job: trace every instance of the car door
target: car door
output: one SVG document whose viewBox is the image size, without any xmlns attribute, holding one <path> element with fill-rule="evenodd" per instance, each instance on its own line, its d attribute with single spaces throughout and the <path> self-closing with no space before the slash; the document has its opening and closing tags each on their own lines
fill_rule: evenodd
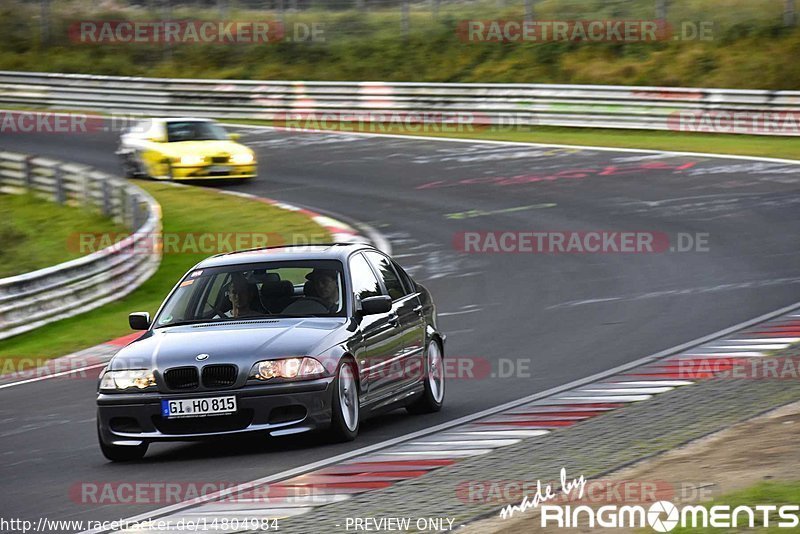
<svg viewBox="0 0 800 534">
<path fill-rule="evenodd" d="M 422 314 L 422 307 L 415 288 L 405 286 L 392 260 L 380 252 L 367 251 L 364 255 L 370 263 L 383 286 L 383 290 L 392 298 L 392 312 L 396 315 L 401 333 L 403 347 L 401 352 L 402 356 L 393 366 L 401 372 L 388 377 L 393 382 L 386 387 L 396 392 L 409 387 L 423 378 L 424 368 L 425 326 Z"/>
<path fill-rule="evenodd" d="M 403 345 L 402 332 L 395 313 L 391 311 L 387 313 L 371 315 L 361 317 L 359 327 L 363 338 L 361 347 L 356 353 L 362 390 L 362 397 L 365 403 L 377 402 L 393 392 L 388 386 L 391 382 L 388 377 L 393 364 L 402 358 Z M 383 295 L 383 287 L 364 256 L 359 252 L 349 258 L 349 271 L 354 299 L 362 299 Z"/>
</svg>

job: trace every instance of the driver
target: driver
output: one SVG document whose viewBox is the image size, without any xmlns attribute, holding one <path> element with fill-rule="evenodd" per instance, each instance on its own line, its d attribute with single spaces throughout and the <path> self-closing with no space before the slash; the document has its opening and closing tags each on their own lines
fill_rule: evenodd
<svg viewBox="0 0 800 534">
<path fill-rule="evenodd" d="M 339 299 L 338 272 L 334 270 L 322 269 L 315 269 L 306 275 L 306 279 L 310 281 L 317 296 L 325 305 L 331 313 L 337 312 L 339 308 Z"/>
<path fill-rule="evenodd" d="M 227 295 L 232 305 L 231 314 L 232 317 L 239 317 L 257 315 L 261 313 L 249 307 L 253 297 L 253 293 L 250 285 L 242 273 L 232 273 L 231 280 L 227 290 Z"/>
</svg>

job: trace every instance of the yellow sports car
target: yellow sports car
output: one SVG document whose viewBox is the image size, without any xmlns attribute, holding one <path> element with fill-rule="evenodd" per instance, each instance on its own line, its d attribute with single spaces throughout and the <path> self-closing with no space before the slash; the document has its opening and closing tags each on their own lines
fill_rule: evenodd
<svg viewBox="0 0 800 534">
<path fill-rule="evenodd" d="M 147 177 L 170 180 L 227 179 L 245 179 L 257 177 L 256 156 L 251 149 L 237 142 L 239 134 L 227 133 L 221 125 L 210 119 L 184 118 L 156 118 L 141 121 L 121 135 L 119 148 L 116 153 L 121 159 L 125 174 L 129 177 Z"/>
</svg>

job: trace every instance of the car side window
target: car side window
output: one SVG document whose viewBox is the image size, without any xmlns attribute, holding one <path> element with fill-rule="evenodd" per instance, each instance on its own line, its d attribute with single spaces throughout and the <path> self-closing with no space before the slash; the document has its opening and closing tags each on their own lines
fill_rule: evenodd
<svg viewBox="0 0 800 534">
<path fill-rule="evenodd" d="M 391 260 L 385 256 L 381 254 L 373 252 L 365 252 L 364 254 L 375 269 L 379 274 L 392 300 L 397 300 L 405 296 L 406 292 L 401 281 L 392 264 Z"/>
<path fill-rule="evenodd" d="M 350 272 L 352 283 L 354 293 L 363 300 L 363 299 L 375 296 L 380 296 L 382 293 L 379 282 L 366 260 L 361 254 L 356 254 L 350 258 Z"/>
<path fill-rule="evenodd" d="M 392 262 L 393 267 L 394 266 L 395 270 L 398 274 L 405 288 L 407 293 L 412 293 L 417 292 L 416 285 L 409 275 L 405 271 L 400 265 L 393 261 Z"/>
</svg>

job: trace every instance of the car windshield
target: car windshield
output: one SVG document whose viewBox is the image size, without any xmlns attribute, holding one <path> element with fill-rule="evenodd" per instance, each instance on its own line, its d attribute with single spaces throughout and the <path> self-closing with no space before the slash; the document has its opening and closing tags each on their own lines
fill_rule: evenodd
<svg viewBox="0 0 800 534">
<path fill-rule="evenodd" d="M 214 322 L 271 317 L 344 317 L 344 301 L 342 265 L 339 261 L 324 260 L 320 261 L 299 261 L 277 262 L 197 269 L 189 273 L 170 296 L 154 323 L 155 328 L 191 323 Z"/>
<path fill-rule="evenodd" d="M 219 125 L 213 122 L 205 121 L 174 121 L 166 123 L 168 142 L 198 141 L 201 140 L 227 140 L 228 136 L 225 130 Z"/>
</svg>

